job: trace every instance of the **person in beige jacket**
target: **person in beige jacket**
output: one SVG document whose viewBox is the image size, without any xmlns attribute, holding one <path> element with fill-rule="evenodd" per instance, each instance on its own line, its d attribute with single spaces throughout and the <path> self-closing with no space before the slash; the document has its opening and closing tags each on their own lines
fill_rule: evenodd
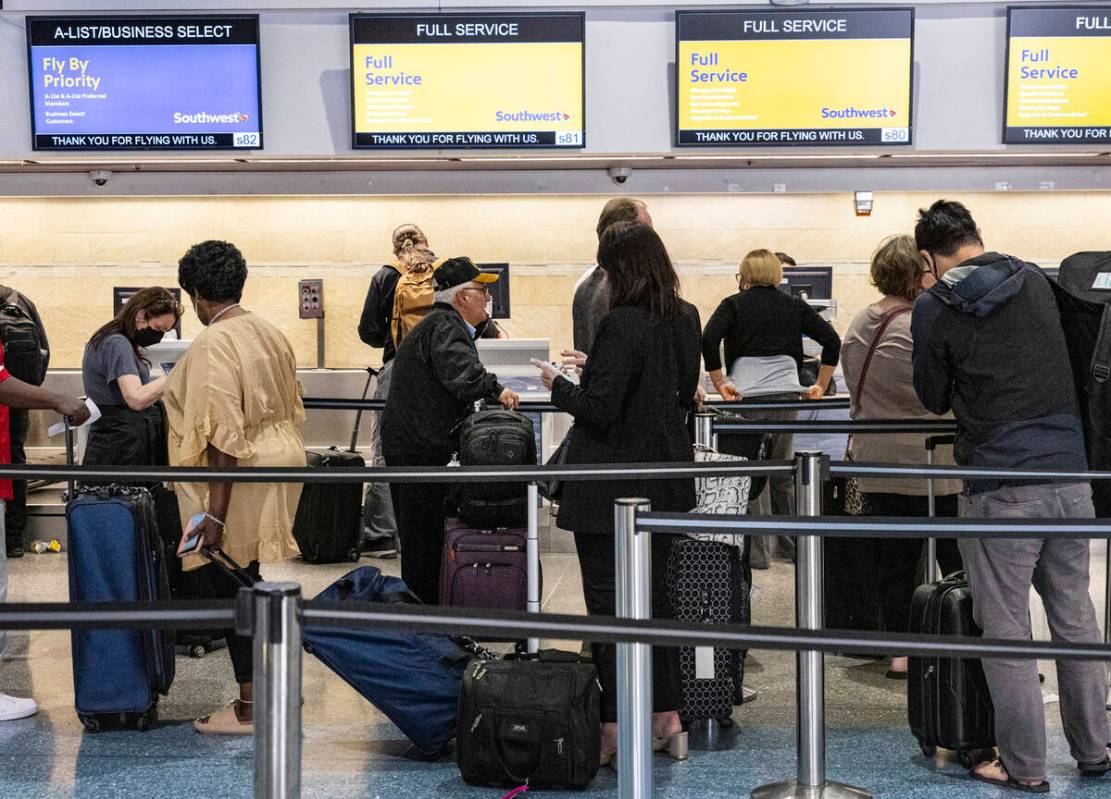
<svg viewBox="0 0 1111 799">
<path fill-rule="evenodd" d="M 841 362 L 851 400 L 850 415 L 859 420 L 894 419 L 932 420 L 941 418 L 924 409 L 912 384 L 911 310 L 915 299 L 924 289 L 923 280 L 930 280 L 912 236 L 895 236 L 884 241 L 873 256 L 870 269 L 871 282 L 885 296 L 856 314 L 842 343 Z M 908 632 L 911 599 L 918 582 L 918 570 L 924 539 L 880 539 L 876 570 L 886 632 Z M 928 516 L 927 481 L 920 478 L 883 479 L 859 478 L 860 487 L 875 516 Z M 882 434 L 854 434 L 849 445 L 853 460 L 902 464 L 922 464 L 926 461 L 925 434 Z M 962 489 L 961 480 L 935 480 L 936 512 L 939 516 L 957 517 L 957 497 Z M 961 559 L 955 539 L 938 540 L 937 553 L 942 575 L 961 570 Z M 907 657 L 894 657 L 888 677 L 906 679 Z M 935 450 L 936 463 L 953 463 L 951 445 Z"/>
</svg>

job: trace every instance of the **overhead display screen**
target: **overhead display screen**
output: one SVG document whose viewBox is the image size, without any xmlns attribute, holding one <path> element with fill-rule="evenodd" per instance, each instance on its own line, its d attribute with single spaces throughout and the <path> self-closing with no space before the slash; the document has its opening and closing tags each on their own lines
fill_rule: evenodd
<svg viewBox="0 0 1111 799">
<path fill-rule="evenodd" d="M 176 150 L 257 149 L 262 147 L 258 16 L 247 15 L 190 16 L 27 17 L 27 33 L 34 150 Z"/>
<path fill-rule="evenodd" d="M 1008 46 L 1006 96 L 1003 141 L 1010 144 L 1048 143 L 1105 144 L 1111 141 L 1111 6 L 1096 6 L 1008 8 Z"/>
<path fill-rule="evenodd" d="M 405 15 L 351 14 L 353 147 L 357 148 L 500 148 L 515 149 L 584 147 L 584 17 L 582 13 L 558 14 L 461 14 Z"/>
<path fill-rule="evenodd" d="M 676 12 L 677 45 L 677 145 L 736 147 L 903 145 L 912 143 L 911 98 L 914 15 L 912 8 L 817 11 L 768 11 Z"/>
</svg>

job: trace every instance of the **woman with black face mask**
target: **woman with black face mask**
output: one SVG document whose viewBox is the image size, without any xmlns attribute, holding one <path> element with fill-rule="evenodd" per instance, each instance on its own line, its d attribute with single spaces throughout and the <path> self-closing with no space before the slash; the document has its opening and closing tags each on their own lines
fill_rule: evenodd
<svg viewBox="0 0 1111 799">
<path fill-rule="evenodd" d="M 116 317 L 95 332 L 85 349 L 82 368 L 85 393 L 101 409 L 102 417 L 91 426 L 82 463 L 86 465 L 137 466 L 164 465 L 168 462 L 164 413 L 161 401 L 166 377 L 151 378 L 149 366 L 140 349 L 160 342 L 165 333 L 173 329 L 181 316 L 182 308 L 168 289 L 151 286 L 136 292 Z"/>
</svg>

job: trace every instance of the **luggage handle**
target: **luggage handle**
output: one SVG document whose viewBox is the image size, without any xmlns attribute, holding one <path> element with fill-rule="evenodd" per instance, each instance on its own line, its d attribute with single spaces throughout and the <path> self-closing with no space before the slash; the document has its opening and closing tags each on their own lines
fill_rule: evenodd
<svg viewBox="0 0 1111 799">
<path fill-rule="evenodd" d="M 507 766 L 502 749 L 501 740 L 498 730 L 498 724 L 504 716 L 500 713 L 494 712 L 490 725 L 491 748 L 499 765 L 507 776 L 513 781 L 522 783 L 527 786 L 532 776 L 521 776 L 516 774 Z M 538 770 L 542 756 L 542 748 L 544 737 L 542 729 L 536 735 L 525 738 L 514 738 L 514 740 L 531 744 L 532 762 L 529 770 L 532 775 Z M 543 717 L 541 713 L 536 723 L 543 725 Z"/>
<path fill-rule="evenodd" d="M 200 551 L 211 563 L 215 564 L 220 571 L 246 588 L 253 588 L 257 580 L 230 557 L 219 548 L 202 547 Z"/>
<path fill-rule="evenodd" d="M 357 452 L 357 445 L 363 410 L 361 407 L 357 410 L 350 443 L 349 452 Z M 375 377 L 379 375 L 380 371 L 368 366 L 364 369 L 368 373 L 368 377 L 362 393 L 361 400 L 365 400 L 371 384 Z"/>
</svg>

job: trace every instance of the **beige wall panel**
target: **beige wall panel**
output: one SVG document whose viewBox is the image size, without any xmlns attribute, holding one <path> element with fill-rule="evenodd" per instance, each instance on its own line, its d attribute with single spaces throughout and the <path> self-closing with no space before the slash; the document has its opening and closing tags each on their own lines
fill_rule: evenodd
<svg viewBox="0 0 1111 799">
<path fill-rule="evenodd" d="M 574 283 L 594 258 L 597 243 L 593 227 L 606 198 L 591 196 L 389 196 L 353 197 L 0 198 L 0 279 L 30 295 L 38 304 L 51 334 L 56 366 L 78 366 L 85 340 L 110 315 L 112 285 L 176 285 L 176 261 L 192 243 L 222 237 L 239 245 L 252 266 L 244 304 L 276 323 L 289 337 L 303 366 L 316 365 L 316 323 L 296 318 L 296 281 L 304 276 L 325 278 L 327 366 L 359 366 L 379 361 L 380 353 L 359 342 L 356 328 L 367 286 L 380 264 L 391 258 L 389 236 L 396 225 L 414 221 L 425 229 L 438 256 L 468 254 L 480 260 L 509 262 L 514 266 L 513 319 L 504 324 L 514 337 L 550 337 L 554 352 L 571 344 L 570 302 Z M 872 217 L 856 218 L 850 193 L 819 195 L 743 195 L 654 196 L 646 198 L 654 221 L 680 270 L 684 295 L 698 306 L 704 320 L 734 287 L 732 275 L 745 251 L 764 246 L 789 252 L 801 263 L 835 263 L 834 293 L 839 303 L 838 329 L 843 331 L 857 311 L 875 299 L 877 293 L 867 283 L 866 264 L 878 243 L 889 234 L 911 231 L 918 210 L 938 198 L 930 193 L 877 193 Z M 1050 265 L 1078 249 L 1111 249 L 1111 193 L 1017 193 L 951 194 L 968 205 L 982 226 L 987 246 Z M 185 336 L 194 336 L 199 326 L 189 310 L 184 323 Z"/>
</svg>

